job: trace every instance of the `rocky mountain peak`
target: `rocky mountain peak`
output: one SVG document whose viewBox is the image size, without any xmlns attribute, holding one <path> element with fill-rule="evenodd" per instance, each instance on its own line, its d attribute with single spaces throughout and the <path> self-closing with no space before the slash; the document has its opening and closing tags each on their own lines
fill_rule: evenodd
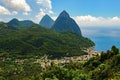
<svg viewBox="0 0 120 80">
<path fill-rule="evenodd" d="M 81 35 L 81 31 L 80 28 L 75 21 L 75 20 L 70 17 L 68 13 L 64 10 L 65 11 L 62 11 L 56 20 L 52 27 L 52 29 L 58 32 L 67 31 L 79 34 Z"/>
<path fill-rule="evenodd" d="M 45 17 L 44 15 L 39 24 L 40 25 L 46 28 L 51 28 L 51 27 L 54 23 L 54 21 L 50 16 L 46 14 Z"/>
</svg>

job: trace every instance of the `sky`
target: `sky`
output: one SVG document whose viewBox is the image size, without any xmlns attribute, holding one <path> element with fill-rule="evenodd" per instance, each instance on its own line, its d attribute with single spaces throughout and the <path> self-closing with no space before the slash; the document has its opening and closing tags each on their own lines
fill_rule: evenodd
<svg viewBox="0 0 120 80">
<path fill-rule="evenodd" d="M 49 15 L 55 20 L 60 13 L 61 12 L 64 10 L 66 10 L 70 15 L 81 27 L 96 26 L 104 27 L 105 26 L 120 26 L 120 0 L 0 0 L 0 21 L 4 21 L 7 22 L 11 20 L 13 18 L 18 18 L 20 20 L 31 20 L 35 22 L 35 23 L 39 23 L 39 22 L 44 15 L 47 14 Z"/>
</svg>

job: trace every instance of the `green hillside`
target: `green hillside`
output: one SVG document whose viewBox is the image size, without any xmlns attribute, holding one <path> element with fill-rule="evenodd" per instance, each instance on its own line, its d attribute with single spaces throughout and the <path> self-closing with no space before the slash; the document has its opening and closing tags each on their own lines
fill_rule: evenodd
<svg viewBox="0 0 120 80">
<path fill-rule="evenodd" d="M 94 46 L 94 43 L 89 39 L 81 36 L 74 33 L 68 32 L 63 32 L 59 33 L 39 26 L 40 25 L 35 25 L 29 28 L 25 29 L 17 29 L 15 30 L 11 28 L 6 24 L 0 26 L 4 28 L 1 28 L 0 37 L 0 49 L 1 51 L 5 51 L 13 54 L 30 55 L 41 55 L 45 54 L 50 55 L 53 57 L 68 56 L 78 55 L 85 54 L 85 52 L 83 52 L 83 48 L 86 48 Z"/>
</svg>

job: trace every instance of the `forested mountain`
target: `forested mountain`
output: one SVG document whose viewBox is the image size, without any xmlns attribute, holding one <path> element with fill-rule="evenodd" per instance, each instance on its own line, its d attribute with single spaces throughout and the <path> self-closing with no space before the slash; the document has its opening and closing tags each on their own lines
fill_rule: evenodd
<svg viewBox="0 0 120 80">
<path fill-rule="evenodd" d="M 43 28 L 46 26 L 41 27 L 40 25 L 36 24 L 33 22 L 29 20 L 27 20 L 19 21 L 19 20 L 15 18 L 10 21 L 7 23 L 1 22 L 0 25 L 0 31 L 1 29 L 0 36 L 0 51 L 5 51 L 9 53 L 12 53 L 25 55 L 29 54 L 27 55 L 50 55 L 51 57 L 55 57 L 70 56 L 75 56 L 84 54 L 88 54 L 87 53 L 83 51 L 83 49 L 95 46 L 94 42 L 93 42 L 89 39 L 82 36 L 81 31 L 79 27 L 76 23 L 72 18 L 70 18 L 69 14 L 65 11 L 63 11 L 59 16 L 55 22 L 52 28 L 52 29 Z M 53 24 L 53 20 L 47 15 L 45 15 L 41 21 L 40 23 L 44 23 L 48 25 L 49 25 L 49 21 L 51 25 Z"/>
<path fill-rule="evenodd" d="M 67 32 L 68 31 L 63 32 L 59 32 L 61 33 L 52 30 L 46 29 L 38 25 L 34 25 L 28 28 L 22 29 L 17 29 L 13 27 L 12 27 L 13 29 L 5 29 L 4 31 L 0 32 L 0 50 L 2 51 L 6 51 L 12 53 L 25 55 L 26 54 L 39 55 L 37 54 L 41 55 L 45 54 L 54 56 L 55 57 L 68 56 L 79 55 L 84 54 L 83 48 L 86 48 L 94 46 L 94 44 L 90 39 L 83 37 L 82 36 L 75 33 Z M 2 25 L 0 27 L 9 26 L 6 24 Z M 2 31 L 2 28 L 1 29 Z M 15 29 L 17 30 L 14 30 Z"/>
<path fill-rule="evenodd" d="M 52 29 L 59 32 L 64 31 L 68 31 L 82 35 L 81 32 L 80 28 L 79 27 L 76 22 L 72 19 L 66 11 L 63 11 L 63 13 L 62 11 L 56 20 L 52 27 Z"/>
</svg>

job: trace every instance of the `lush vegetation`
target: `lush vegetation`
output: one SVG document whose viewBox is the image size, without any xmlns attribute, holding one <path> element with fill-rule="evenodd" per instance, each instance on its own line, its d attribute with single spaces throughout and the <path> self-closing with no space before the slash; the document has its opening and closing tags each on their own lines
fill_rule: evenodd
<svg viewBox="0 0 120 80">
<path fill-rule="evenodd" d="M 85 72 L 89 72 L 90 78 L 94 80 L 99 80 L 97 79 L 102 80 L 106 80 L 111 79 L 116 80 L 120 79 L 120 54 L 119 49 L 114 46 L 112 46 L 111 50 L 106 51 L 108 52 L 103 52 L 102 51 L 101 56 L 99 56 L 92 58 L 83 65 Z"/>
<path fill-rule="evenodd" d="M 32 27 L 25 29 L 12 29 L 14 28 L 4 23 L 1 23 L 0 28 L 1 26 L 0 35 L 0 51 L 7 52 L 13 54 L 27 55 L 27 54 L 31 55 L 35 55 L 40 56 L 45 54 L 50 55 L 52 55 L 52 57 L 66 56 L 81 55 L 86 53 L 83 50 L 83 48 L 86 48 L 94 46 L 94 43 L 90 40 L 87 38 L 83 37 L 80 35 L 74 33 L 68 32 L 63 32 L 59 33 L 39 26 L 40 25 L 33 25 Z"/>
<path fill-rule="evenodd" d="M 119 80 L 120 78 L 120 54 L 119 49 L 114 46 L 113 46 L 111 50 L 106 51 L 108 52 L 103 52 L 102 51 L 101 56 L 97 56 L 92 58 L 88 61 L 86 62 L 76 63 L 72 62 L 69 64 L 61 68 L 62 67 L 52 67 L 48 68 L 45 72 L 44 71 L 42 77 L 43 79 L 44 80 L 46 79 L 44 78 L 48 78 L 48 80 L 53 80 L 51 79 L 59 80 L 63 79 L 61 80 Z"/>
<path fill-rule="evenodd" d="M 77 34 L 69 32 L 60 32 L 60 33 L 41 27 L 38 25 L 34 25 L 31 27 L 24 29 L 18 29 L 5 23 L 1 22 L 0 25 L 0 80 L 110 80 L 108 79 L 119 80 L 120 78 L 120 54 L 119 49 L 114 46 L 109 50 L 107 52 L 103 52 L 102 51 L 101 56 L 98 56 L 94 57 L 87 61 L 77 62 L 72 62 L 72 61 L 64 66 L 55 65 L 53 64 L 49 67 L 44 70 L 43 69 L 40 62 L 36 63 L 37 59 L 41 58 L 41 56 L 46 55 L 44 54 L 49 55 L 50 59 L 51 57 L 55 57 L 57 58 L 63 56 L 70 56 L 88 54 L 83 51 L 84 48 L 86 48 L 94 46 L 94 43 L 90 40 L 89 39 Z"/>
<path fill-rule="evenodd" d="M 119 80 L 120 78 L 120 54 L 119 49 L 114 46 L 113 46 L 111 50 L 106 51 L 108 52 L 103 52 L 102 51 L 101 56 L 97 56 L 93 58 L 86 62 L 85 61 L 81 62 L 71 62 L 68 64 L 67 64 L 64 66 L 53 65 L 44 70 L 41 67 L 40 63 L 35 63 L 36 59 L 32 57 L 28 59 L 24 58 L 24 59 L 18 59 L 21 60 L 21 61 L 17 62 L 17 60 L 15 56 L 13 54 L 12 56 L 10 55 L 6 52 L 0 52 L 0 80 Z M 22 60 L 24 60 L 24 62 L 22 62 Z"/>
</svg>

